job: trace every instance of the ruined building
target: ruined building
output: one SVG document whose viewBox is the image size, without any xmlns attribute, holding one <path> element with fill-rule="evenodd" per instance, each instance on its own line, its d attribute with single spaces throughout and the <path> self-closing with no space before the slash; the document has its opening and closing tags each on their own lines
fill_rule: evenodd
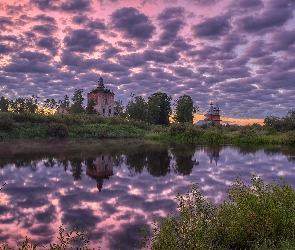
<svg viewBox="0 0 295 250">
<path fill-rule="evenodd" d="M 94 103 L 94 108 L 98 114 L 99 114 L 104 117 L 112 117 L 114 114 L 114 93 L 108 89 L 104 87 L 103 79 L 104 78 L 100 77 L 97 88 L 96 88 L 89 93 L 87 95 L 87 100 L 88 106 L 93 99 Z"/>
</svg>

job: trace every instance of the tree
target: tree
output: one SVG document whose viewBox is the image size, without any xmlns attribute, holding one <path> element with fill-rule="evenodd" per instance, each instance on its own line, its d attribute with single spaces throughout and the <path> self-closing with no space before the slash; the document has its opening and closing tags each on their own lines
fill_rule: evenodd
<svg viewBox="0 0 295 250">
<path fill-rule="evenodd" d="M 58 106 L 58 102 L 53 98 L 49 99 L 47 99 L 44 101 L 44 105 L 42 105 L 46 108 L 51 109 L 56 109 Z"/>
<path fill-rule="evenodd" d="M 182 123 L 189 122 L 189 123 L 193 123 L 193 115 L 198 109 L 198 107 L 194 107 L 192 98 L 188 95 L 184 95 L 175 100 L 176 111 L 175 109 L 175 118 L 174 116 L 175 121 Z"/>
<path fill-rule="evenodd" d="M 32 113 L 36 113 L 36 112 L 38 109 L 38 97 L 34 95 L 33 95 L 28 98 L 17 98 L 15 101 L 11 101 L 10 104 L 11 104 L 10 107 L 13 112 L 20 113 L 27 112 Z"/>
<path fill-rule="evenodd" d="M 114 103 L 114 115 L 117 116 L 124 117 L 125 115 L 124 111 L 124 107 L 121 100 L 116 100 Z"/>
<path fill-rule="evenodd" d="M 58 108 L 58 102 L 53 98 L 49 99 L 46 99 L 44 102 L 43 107 L 48 110 L 46 110 L 47 112 L 45 113 L 49 114 L 54 110 Z M 43 112 L 45 111 L 44 109 Z"/>
<path fill-rule="evenodd" d="M 8 112 L 8 109 L 10 105 L 10 101 L 4 97 L 2 96 L 0 100 L 0 112 Z"/>
<path fill-rule="evenodd" d="M 70 100 L 68 96 L 66 95 L 65 95 L 63 100 L 59 100 L 58 103 L 59 106 L 65 108 L 65 109 L 69 109 L 70 107 Z"/>
<path fill-rule="evenodd" d="M 148 118 L 150 123 L 155 124 L 164 125 L 168 125 L 169 123 L 169 114 L 170 116 L 172 111 L 171 108 L 171 102 L 172 98 L 165 93 L 159 92 L 157 92 L 152 94 L 152 95 L 148 97 Z"/>
<path fill-rule="evenodd" d="M 88 104 L 86 110 L 87 114 L 97 114 L 97 111 L 95 109 L 96 101 L 94 99 L 90 99 L 88 102 Z"/>
<path fill-rule="evenodd" d="M 135 96 L 131 94 L 131 99 L 128 103 L 126 107 L 126 114 L 129 119 L 132 119 L 140 121 L 147 121 L 147 104 L 143 97 L 141 96 Z"/>
<path fill-rule="evenodd" d="M 83 113 L 85 112 L 83 107 L 83 103 L 84 99 L 82 93 L 83 95 L 83 90 L 81 89 L 76 89 L 73 95 L 72 100 L 73 104 L 71 105 L 70 110 L 72 114 L 78 114 Z"/>
</svg>

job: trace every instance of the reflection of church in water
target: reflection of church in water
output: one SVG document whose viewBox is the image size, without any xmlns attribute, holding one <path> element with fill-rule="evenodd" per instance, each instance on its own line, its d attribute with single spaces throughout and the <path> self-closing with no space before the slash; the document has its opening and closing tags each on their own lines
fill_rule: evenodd
<svg viewBox="0 0 295 250">
<path fill-rule="evenodd" d="M 97 181 L 97 187 L 100 193 L 101 189 L 102 191 L 103 182 L 107 180 L 112 176 L 114 175 L 113 171 L 113 167 L 114 163 L 112 157 L 107 155 L 102 155 L 96 158 L 86 159 L 86 163 L 87 167 L 86 174 Z"/>
<path fill-rule="evenodd" d="M 220 150 L 219 148 L 207 148 L 206 151 L 210 161 L 210 163 L 211 165 L 213 161 L 215 161 L 215 165 L 217 166 L 219 158 L 219 154 Z"/>
</svg>

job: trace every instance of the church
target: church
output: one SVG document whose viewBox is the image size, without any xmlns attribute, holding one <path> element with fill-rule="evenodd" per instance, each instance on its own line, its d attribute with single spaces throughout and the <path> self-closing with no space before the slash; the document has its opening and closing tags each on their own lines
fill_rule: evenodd
<svg viewBox="0 0 295 250">
<path fill-rule="evenodd" d="M 114 93 L 110 90 L 106 88 L 105 88 L 102 77 L 101 76 L 98 82 L 98 86 L 93 90 L 89 93 L 87 95 L 87 102 L 89 106 L 90 101 L 93 100 L 95 104 L 94 108 L 99 115 L 103 117 L 110 117 L 114 116 Z"/>
<path fill-rule="evenodd" d="M 204 120 L 200 120 L 196 123 L 193 125 L 199 126 L 213 122 L 217 125 L 219 125 L 222 120 L 220 118 L 220 111 L 217 100 L 215 105 L 214 107 L 212 100 L 211 102 L 210 100 L 210 105 L 209 110 L 203 115 L 205 116 Z"/>
</svg>

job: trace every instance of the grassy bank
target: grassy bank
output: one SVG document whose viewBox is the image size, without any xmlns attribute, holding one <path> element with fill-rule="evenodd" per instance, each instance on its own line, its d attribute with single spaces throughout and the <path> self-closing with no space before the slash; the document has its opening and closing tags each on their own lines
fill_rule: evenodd
<svg viewBox="0 0 295 250">
<path fill-rule="evenodd" d="M 61 138 L 140 138 L 144 136 L 149 126 L 148 124 L 141 122 L 133 121 L 129 121 L 117 117 L 105 118 L 94 115 L 89 115 L 85 114 L 81 115 L 48 115 L 24 113 L 20 114 L 10 113 L 0 113 L 0 139 L 15 139 L 38 138 L 48 138 L 52 137 Z"/>
<path fill-rule="evenodd" d="M 67 138 L 142 138 L 164 142 L 188 142 L 200 144 L 244 144 L 295 145 L 295 131 L 278 132 L 272 127 L 255 124 L 250 126 L 216 126 L 212 125 L 203 127 L 197 127 L 192 124 L 173 123 L 168 126 L 155 125 L 151 125 L 145 122 L 130 120 L 118 117 L 103 118 L 97 115 L 89 115 L 85 114 L 79 115 L 50 115 L 23 113 L 19 114 L 13 113 L 2 113 L 0 115 L 0 139 L 51 138 L 49 137 Z"/>
<path fill-rule="evenodd" d="M 295 131 L 281 132 L 277 132 L 271 128 L 264 126 L 257 125 L 247 126 L 216 126 L 198 127 L 191 124 L 181 124 L 173 123 L 168 127 L 154 127 L 149 131 L 147 132 L 145 137 L 150 140 L 173 142 L 188 142 L 202 144 L 217 144 L 221 145 L 230 144 L 250 144 L 273 145 L 295 145 Z"/>
</svg>

